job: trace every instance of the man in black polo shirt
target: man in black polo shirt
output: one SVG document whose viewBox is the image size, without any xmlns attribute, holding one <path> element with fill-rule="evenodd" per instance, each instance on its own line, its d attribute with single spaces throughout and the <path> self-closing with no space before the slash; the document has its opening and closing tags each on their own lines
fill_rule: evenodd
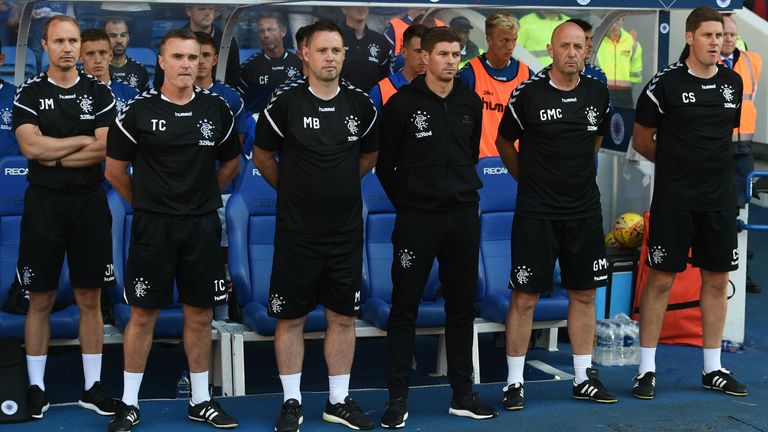
<svg viewBox="0 0 768 432">
<path fill-rule="evenodd" d="M 607 282 L 607 264 L 599 193 L 594 159 L 609 125 L 609 95 L 607 86 L 597 79 L 581 73 L 587 39 L 580 27 L 573 23 L 562 23 L 555 28 L 548 49 L 553 64 L 520 85 L 513 91 L 500 123 L 496 146 L 505 165 L 518 182 L 517 204 L 512 229 L 512 265 L 510 277 L 511 299 L 506 321 L 507 384 L 503 390 L 503 406 L 508 410 L 524 409 L 523 370 L 532 328 L 534 309 L 541 295 L 552 290 L 555 261 L 559 258 L 563 284 L 569 293 L 568 328 L 573 354 L 574 376 L 572 391 L 573 398 L 613 404 L 618 400 L 598 380 L 598 371 L 590 366 L 595 324 L 595 291 Z M 519 153 L 512 143 L 519 139 Z"/>
<path fill-rule="evenodd" d="M 349 6 L 340 8 L 345 17 L 345 23 L 341 24 L 346 52 L 342 73 L 342 77 L 347 80 L 353 85 L 367 92 L 380 80 L 388 76 L 390 72 L 389 68 L 392 55 L 391 47 L 384 35 L 369 29 L 366 23 L 370 8 L 362 6 Z"/>
<path fill-rule="evenodd" d="M 204 32 L 209 33 L 216 43 L 217 47 L 221 48 L 223 33 L 220 29 L 213 24 L 215 18 L 216 6 L 208 4 L 196 4 L 186 6 L 185 10 L 190 22 L 181 28 L 193 32 Z M 230 44 L 227 58 L 224 82 L 233 88 L 237 88 L 239 81 L 239 70 L 240 66 L 239 49 L 236 39 L 234 37 L 230 40 Z M 155 75 L 153 84 L 154 88 L 160 88 L 163 83 L 164 72 L 158 63 L 155 70 Z"/>
<path fill-rule="evenodd" d="M 693 266 L 701 268 L 701 302 L 704 364 L 702 372 L 702 383 L 704 387 L 736 396 L 747 396 L 747 387 L 737 381 L 730 372 L 721 366 L 720 349 L 726 315 L 729 272 L 738 268 L 738 249 L 735 217 L 737 205 L 732 179 L 732 130 L 740 125 L 742 79 L 736 72 L 718 63 L 724 30 L 722 15 L 713 9 L 702 7 L 693 10 L 686 20 L 686 40 L 689 50 L 687 58 L 670 65 L 655 75 L 646 86 L 638 99 L 633 137 L 633 147 L 648 159 L 655 162 L 655 181 L 651 206 L 647 259 L 651 270 L 640 302 L 640 367 L 634 382 L 633 395 L 641 399 L 652 399 L 655 395 L 655 352 L 671 289 L 677 273 L 686 270 L 690 248 Z"/>
<path fill-rule="evenodd" d="M 286 50 L 283 43 L 287 30 L 282 14 L 271 12 L 259 16 L 256 20 L 259 38 L 262 47 L 262 51 L 246 60 L 241 67 L 239 89 L 243 96 L 246 111 L 256 114 L 260 114 L 268 103 L 270 95 L 276 87 L 289 79 L 300 75 L 302 71 L 302 63 L 296 55 Z"/>
<path fill-rule="evenodd" d="M 104 179 L 100 164 L 104 159 L 107 130 L 115 115 L 115 101 L 109 88 L 99 80 L 77 70 L 75 66 L 80 53 L 80 30 L 74 18 L 62 15 L 52 18 L 44 24 L 42 46 L 49 53 L 50 63 L 48 71 L 28 79 L 18 88 L 13 110 L 13 124 L 21 153 L 29 159 L 28 188 L 26 192 L 21 227 L 17 275 L 20 286 L 30 292 L 29 309 L 25 326 L 25 347 L 30 386 L 28 396 L 29 409 L 33 418 L 41 419 L 48 406 L 43 379 L 50 336 L 49 315 L 55 302 L 61 268 L 66 253 L 76 302 L 80 311 L 80 343 L 82 351 L 85 388 L 79 404 L 102 415 L 114 414 L 114 402 L 100 383 L 103 336 L 103 323 L 100 306 L 101 289 L 114 282 L 111 242 L 111 218 L 102 183 Z"/>
<path fill-rule="evenodd" d="M 131 316 L 125 330 L 124 353 L 124 393 L 109 427 L 110 431 L 130 431 L 139 420 L 138 394 L 152 341 L 154 327 L 161 309 L 173 302 L 173 288 L 176 281 L 184 317 L 184 344 L 189 364 L 191 388 L 188 416 L 192 420 L 209 423 L 219 428 L 235 428 L 238 423 L 210 398 L 208 390 L 208 372 L 210 359 L 212 307 L 227 301 L 223 257 L 219 248 L 221 231 L 217 210 L 222 204 L 220 193 L 233 178 L 238 168 L 240 149 L 232 115 L 223 98 L 194 86 L 201 48 L 194 34 L 182 29 L 169 31 L 161 41 L 159 63 L 166 73 L 163 87 L 146 92 L 133 100 L 122 110 L 109 130 L 107 155 L 107 176 L 115 189 L 134 209 L 131 242 L 124 284 L 124 297 L 131 306 Z M 128 164 L 133 164 L 133 179 L 127 173 Z M 216 170 L 216 160 L 222 162 Z"/>
<path fill-rule="evenodd" d="M 109 73 L 112 77 L 117 78 L 136 88 L 141 92 L 147 89 L 148 83 L 148 73 L 143 65 L 127 55 L 126 52 L 130 40 L 130 36 L 126 22 L 122 19 L 109 19 L 104 25 L 104 30 L 108 35 L 113 55 L 112 59 L 110 60 Z"/>
<path fill-rule="evenodd" d="M 277 191 L 277 219 L 268 311 L 277 321 L 275 344 L 277 363 L 284 394 L 284 402 L 275 427 L 276 432 L 297 431 L 303 420 L 300 387 L 304 347 L 303 330 L 307 314 L 319 304 L 324 306 L 328 327 L 325 340 L 325 354 L 329 375 L 329 397 L 323 416 L 324 420 L 357 429 L 372 429 L 374 425 L 348 394 L 349 382 L 355 347 L 355 319 L 361 307 L 362 231 L 360 178 L 374 166 L 377 154 L 376 111 L 366 93 L 338 80 L 345 55 L 341 30 L 332 22 L 319 22 L 308 27 L 303 52 L 309 71 L 307 78 L 297 78 L 278 88 L 257 123 L 257 137 L 252 160 L 264 177 Z"/>
<path fill-rule="evenodd" d="M 420 75 L 393 95 L 384 107 L 381 129 L 381 156 L 377 165 L 377 173 L 386 192 L 398 211 L 393 234 L 392 307 L 388 323 L 388 383 L 390 399 L 381 421 L 382 427 L 403 428 L 408 417 L 407 404 L 408 382 L 415 339 L 416 320 L 420 301 L 435 258 L 440 263 L 440 278 L 445 305 L 448 378 L 454 393 L 448 414 L 486 420 L 498 415 L 495 409 L 481 401 L 472 390 L 472 351 L 480 237 L 477 190 L 483 186 L 473 166 L 478 162 L 482 122 L 482 101 L 475 93 L 462 87 L 455 78 L 460 60 L 460 38 L 448 28 L 435 28 L 426 32 L 421 39 L 422 54 L 427 64 L 426 75 Z"/>
</svg>

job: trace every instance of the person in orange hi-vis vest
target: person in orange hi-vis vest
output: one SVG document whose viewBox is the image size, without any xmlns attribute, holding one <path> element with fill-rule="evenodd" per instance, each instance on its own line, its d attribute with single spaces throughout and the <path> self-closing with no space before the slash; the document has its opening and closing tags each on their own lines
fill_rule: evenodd
<svg viewBox="0 0 768 432">
<path fill-rule="evenodd" d="M 430 29 L 423 24 L 413 24 L 403 33 L 404 44 L 401 53 L 404 58 L 404 65 L 401 70 L 386 77 L 380 81 L 370 90 L 369 95 L 371 99 L 376 107 L 377 111 L 381 112 L 382 107 L 386 104 L 390 97 L 394 95 L 400 87 L 409 83 L 417 76 L 425 73 L 427 65 L 421 53 L 421 38 Z"/>
<path fill-rule="evenodd" d="M 409 8 L 404 15 L 391 19 L 384 33 L 386 37 L 392 46 L 394 56 L 398 55 L 402 49 L 404 41 L 403 40 L 403 34 L 408 27 L 415 22 L 420 22 L 417 18 L 424 15 L 428 10 L 427 8 Z M 445 26 L 444 22 L 438 19 L 434 19 L 435 26 Z"/>
<path fill-rule="evenodd" d="M 720 56 L 720 62 L 740 75 L 743 82 L 743 89 L 740 122 L 739 127 L 733 129 L 733 178 L 736 189 L 737 202 L 740 207 L 745 206 L 745 196 L 744 192 L 746 177 L 754 170 L 754 161 L 752 151 L 752 142 L 756 127 L 757 112 L 754 100 L 757 93 L 762 65 L 762 60 L 758 53 L 737 49 L 736 44 L 739 35 L 736 22 L 731 16 L 724 16 L 724 27 L 723 44 Z M 746 288 L 748 292 L 760 293 L 761 287 L 747 276 Z"/>
<path fill-rule="evenodd" d="M 524 62 L 512 58 L 519 30 L 519 21 L 509 13 L 502 12 L 489 15 L 486 19 L 486 40 L 488 44 L 488 51 L 472 59 L 459 73 L 458 77 L 462 85 L 476 92 L 483 102 L 483 129 L 480 146 L 480 157 L 497 156 L 496 141 L 500 121 L 511 94 L 516 87 L 534 74 Z"/>
</svg>

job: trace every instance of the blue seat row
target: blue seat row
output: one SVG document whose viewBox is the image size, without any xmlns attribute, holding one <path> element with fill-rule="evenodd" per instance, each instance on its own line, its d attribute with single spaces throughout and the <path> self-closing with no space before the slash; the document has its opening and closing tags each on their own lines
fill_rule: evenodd
<svg viewBox="0 0 768 432">
<path fill-rule="evenodd" d="M 267 316 L 269 286 L 272 261 L 275 224 L 276 193 L 255 168 L 249 167 L 228 203 L 226 211 L 230 239 L 229 254 L 230 273 L 243 311 L 244 323 L 260 335 L 269 336 L 274 335 L 275 321 Z M 479 315 L 493 322 L 504 323 L 510 299 L 508 284 L 511 262 L 511 224 L 514 216 L 517 186 L 499 158 L 483 158 L 478 165 L 478 172 L 485 186 L 480 190 L 481 240 L 477 294 Z M 391 238 L 395 217 L 395 210 L 374 173 L 370 173 L 361 181 L 364 206 L 365 242 L 364 247 L 361 318 L 376 328 L 385 330 L 391 306 L 391 267 L 393 256 Z M 440 285 L 437 262 L 435 262 L 423 296 L 417 321 L 417 327 L 442 327 L 445 321 L 443 302 L 439 295 Z M 567 318 L 568 299 L 563 289 L 542 298 L 535 310 L 534 319 L 538 321 L 563 320 Z M 324 331 L 326 326 L 321 307 L 310 314 L 305 328 L 307 332 Z M 557 271 L 554 283 L 558 282 Z"/>
<path fill-rule="evenodd" d="M 244 324 L 262 336 L 274 336 L 276 321 L 267 315 L 275 226 L 276 193 L 249 162 L 243 161 L 241 172 L 225 210 L 229 234 L 229 268 L 238 299 L 243 309 Z M 504 323 L 510 297 L 507 285 L 510 272 L 510 238 L 516 198 L 516 182 L 507 173 L 499 158 L 485 158 L 480 161 L 477 170 L 485 186 L 480 190 L 481 242 L 477 291 L 479 316 L 491 321 Z M 395 217 L 395 210 L 374 173 L 370 173 L 361 181 L 364 206 L 365 238 L 361 293 L 363 302 L 362 319 L 378 329 L 386 330 L 391 303 L 392 284 L 390 275 L 393 256 L 391 238 Z M 22 157 L 2 158 L 2 184 L 0 188 L 0 302 L 6 302 L 9 285 L 16 276 L 20 222 L 26 185 L 26 159 Z M 108 199 L 113 218 L 112 234 L 116 284 L 110 290 L 117 327 L 123 332 L 130 316 L 130 308 L 123 300 L 124 289 L 133 289 L 133 281 L 124 281 L 131 230 L 133 210 L 115 191 L 109 191 Z M 417 323 L 419 327 L 441 327 L 446 322 L 436 261 L 422 299 Z M 537 305 L 534 316 L 537 321 L 563 320 L 567 317 L 568 300 L 563 290 L 556 290 Z M 156 336 L 180 337 L 183 329 L 182 312 L 175 292 L 175 303 L 161 312 L 155 331 Z M 52 315 L 52 338 L 76 338 L 79 321 L 77 307 L 73 305 Z M 24 316 L 0 313 L 0 335 L 23 335 Z M 322 307 L 317 307 L 308 317 L 305 328 L 307 332 L 325 331 L 326 325 Z M 58 295 L 64 301 L 73 297 L 65 261 Z"/>
</svg>

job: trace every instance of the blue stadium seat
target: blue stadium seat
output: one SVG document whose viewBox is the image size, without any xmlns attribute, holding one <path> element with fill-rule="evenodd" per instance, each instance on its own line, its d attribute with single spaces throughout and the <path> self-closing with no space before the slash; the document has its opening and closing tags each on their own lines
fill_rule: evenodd
<svg viewBox="0 0 768 432">
<path fill-rule="evenodd" d="M 511 267 L 511 234 L 517 196 L 517 182 L 507 171 L 499 157 L 488 157 L 480 160 L 477 169 L 484 186 L 480 191 L 481 229 L 481 259 L 485 273 L 485 295 L 479 303 L 480 316 L 493 322 L 504 323 L 510 302 L 510 292 L 508 285 Z M 557 289 L 550 294 L 542 296 L 534 311 L 534 321 L 562 320 L 567 318 L 568 300 L 565 290 Z M 557 267 L 553 280 L 559 283 L 559 267 Z"/>
<path fill-rule="evenodd" d="M 16 276 L 21 218 L 23 213 L 24 195 L 28 184 L 26 180 L 27 166 L 27 159 L 19 156 L 13 156 L 0 159 L 0 305 L 4 305 L 8 298 L 9 289 Z M 78 337 L 79 321 L 79 307 L 73 303 L 73 291 L 69 281 L 68 268 L 65 260 L 60 277 L 56 303 L 69 305 L 59 311 L 51 313 L 50 317 L 51 339 L 73 339 Z M 26 316 L 0 312 L 0 336 L 23 338 Z"/>
<path fill-rule="evenodd" d="M 8 82 L 12 83 L 16 82 L 15 77 L 16 47 L 14 46 L 4 46 L 2 49 L 5 59 L 4 64 L 0 66 L 0 78 Z M 35 56 L 31 49 L 27 48 L 25 63 L 25 77 L 31 76 L 36 74 Z"/>
<path fill-rule="evenodd" d="M 391 306 L 392 285 L 391 268 L 393 257 L 393 246 L 391 240 L 395 219 L 395 210 L 375 174 L 371 173 L 364 177 L 362 184 L 362 191 L 365 208 L 365 228 L 366 232 L 364 248 L 367 260 L 367 291 L 362 296 L 367 299 L 362 307 L 362 318 L 379 329 L 386 330 Z M 429 276 L 419 309 L 416 325 L 421 328 L 444 326 L 445 321 L 444 300 L 438 295 L 440 286 L 437 261 L 435 260 L 432 270 Z"/>
<path fill-rule="evenodd" d="M 255 167 L 248 165 L 240 185 L 231 196 L 227 204 L 226 213 L 229 240 L 228 259 L 230 275 L 240 303 L 243 307 L 243 323 L 262 336 L 274 336 L 276 321 L 267 314 L 269 292 L 274 246 L 276 192 L 263 178 Z M 305 325 L 305 332 L 325 331 L 327 325 L 322 307 L 318 307 L 309 313 Z"/>
<path fill-rule="evenodd" d="M 133 289 L 133 281 L 125 281 L 125 274 L 130 244 L 133 213 L 132 207 L 118 195 L 114 189 L 108 193 L 108 201 L 112 216 L 112 243 L 114 267 L 116 283 L 110 290 L 110 296 L 113 304 L 115 323 L 122 333 L 130 318 L 130 306 L 125 302 L 124 289 Z M 183 316 L 181 305 L 178 301 L 178 293 L 174 288 L 174 303 L 161 311 L 154 329 L 154 335 L 158 337 L 181 337 L 183 333 Z"/>
</svg>

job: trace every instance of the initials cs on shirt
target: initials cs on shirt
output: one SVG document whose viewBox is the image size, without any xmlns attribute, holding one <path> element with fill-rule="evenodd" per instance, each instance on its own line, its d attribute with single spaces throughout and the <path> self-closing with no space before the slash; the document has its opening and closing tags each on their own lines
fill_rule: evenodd
<svg viewBox="0 0 768 432">
<path fill-rule="evenodd" d="M 682 99 L 684 103 L 691 103 L 696 102 L 695 94 L 692 92 L 688 92 L 686 93 L 682 93 Z"/>
</svg>

